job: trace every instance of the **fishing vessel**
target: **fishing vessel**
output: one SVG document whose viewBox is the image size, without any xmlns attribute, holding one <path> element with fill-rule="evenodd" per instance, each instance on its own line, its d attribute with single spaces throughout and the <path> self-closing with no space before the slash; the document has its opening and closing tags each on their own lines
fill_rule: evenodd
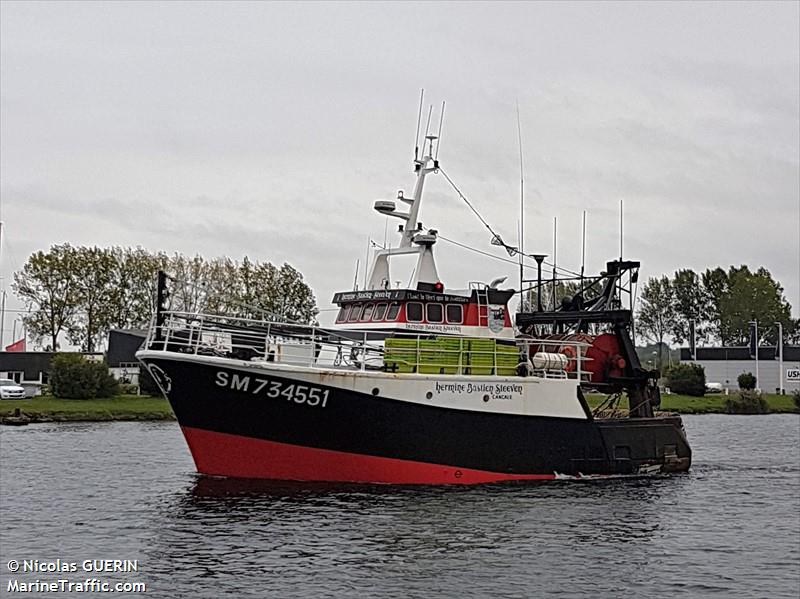
<svg viewBox="0 0 800 599">
<path fill-rule="evenodd" d="M 332 300 L 339 308 L 335 324 L 327 327 L 214 314 L 180 312 L 169 309 L 170 276 L 159 272 L 157 311 L 144 346 L 137 355 L 171 404 L 199 473 L 206 475 L 302 481 L 331 481 L 401 484 L 472 484 L 498 481 L 584 478 L 686 471 L 692 454 L 679 415 L 654 415 L 659 403 L 657 372 L 643 369 L 630 337 L 631 311 L 622 308 L 627 285 L 634 281 L 640 264 L 622 259 L 609 262 L 603 275 L 571 282 L 574 293 L 557 302 L 556 292 L 569 282 L 552 280 L 551 290 L 542 280 L 541 259 L 534 289 L 535 306 L 512 315 L 508 304 L 517 291 L 500 287 L 504 281 L 473 282 L 457 289 L 442 284 L 433 254 L 439 231 L 422 227 L 420 216 L 425 179 L 440 172 L 437 136 L 427 134 L 414 158 L 415 186 L 410 197 L 399 191 L 396 201 L 376 201 L 375 211 L 401 220 L 398 246 L 377 249 L 365 287 L 337 293 Z M 392 286 L 391 259 L 411 255 L 417 260 L 409 286 Z M 589 389 L 606 393 L 608 408 L 626 394 L 628 410 L 591 410 L 583 394 Z M 553 304 L 543 305 L 549 293 Z"/>
</svg>

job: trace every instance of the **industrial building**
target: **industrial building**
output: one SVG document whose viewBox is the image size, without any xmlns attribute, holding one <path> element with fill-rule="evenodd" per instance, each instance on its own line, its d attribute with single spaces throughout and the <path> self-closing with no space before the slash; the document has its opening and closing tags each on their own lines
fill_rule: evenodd
<svg viewBox="0 0 800 599">
<path fill-rule="evenodd" d="M 689 348 L 681 348 L 680 358 L 682 363 L 695 363 L 704 367 L 707 383 L 721 383 L 724 389 L 731 391 L 738 390 L 737 378 L 741 373 L 750 372 L 757 378 L 757 388 L 766 393 L 777 393 L 781 386 L 781 379 L 783 379 L 783 390 L 788 394 L 800 389 L 800 346 L 783 345 L 783 359 L 780 360 L 775 346 L 758 347 L 758 360 L 750 347 L 698 347 L 694 359 Z"/>
</svg>

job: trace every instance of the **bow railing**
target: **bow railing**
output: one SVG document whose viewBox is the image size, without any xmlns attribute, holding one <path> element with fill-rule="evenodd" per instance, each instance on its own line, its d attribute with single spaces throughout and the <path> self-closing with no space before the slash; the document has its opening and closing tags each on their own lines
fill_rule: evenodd
<svg viewBox="0 0 800 599">
<path fill-rule="evenodd" d="M 334 328 L 283 322 L 189 312 L 165 311 L 160 325 L 151 325 L 145 344 L 146 349 L 255 362 L 273 362 L 277 364 L 315 368 L 382 371 L 403 374 L 479 376 L 536 376 L 544 378 L 567 378 L 590 383 L 585 363 L 591 359 L 586 357 L 587 343 L 573 340 L 543 339 L 503 339 L 424 334 L 399 330 L 388 332 Z"/>
</svg>

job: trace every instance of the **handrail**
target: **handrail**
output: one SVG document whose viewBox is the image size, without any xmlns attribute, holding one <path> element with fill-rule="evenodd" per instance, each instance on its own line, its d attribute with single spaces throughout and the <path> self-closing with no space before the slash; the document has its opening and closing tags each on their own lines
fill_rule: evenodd
<svg viewBox="0 0 800 599">
<path fill-rule="evenodd" d="M 356 370 L 381 370 L 395 372 L 452 375 L 468 375 L 483 374 L 507 376 L 529 375 L 544 378 L 569 378 L 582 381 L 588 373 L 583 363 L 591 359 L 585 355 L 589 344 L 582 341 L 555 339 L 518 339 L 513 342 L 517 352 L 507 349 L 511 344 L 504 340 L 481 337 L 457 337 L 405 332 L 397 337 L 407 341 L 407 346 L 388 346 L 386 341 L 371 341 L 366 330 L 358 331 L 351 329 L 342 332 L 317 326 L 220 315 L 171 311 L 164 313 L 159 341 L 153 320 L 146 339 L 146 348 L 253 361 L 263 361 L 308 367 Z M 568 368 L 535 369 L 529 357 L 540 351 L 563 354 L 562 363 L 572 365 Z M 461 339 L 456 350 L 447 346 L 445 339 Z"/>
</svg>

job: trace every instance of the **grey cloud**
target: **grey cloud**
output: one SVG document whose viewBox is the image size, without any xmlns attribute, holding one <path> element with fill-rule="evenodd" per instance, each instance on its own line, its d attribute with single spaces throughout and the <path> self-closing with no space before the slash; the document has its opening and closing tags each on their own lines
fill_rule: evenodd
<svg viewBox="0 0 800 599">
<path fill-rule="evenodd" d="M 615 254 L 618 201 L 625 198 L 627 247 L 651 274 L 732 262 L 764 265 L 781 278 L 796 312 L 800 307 L 799 77 L 797 3 L 673 4 L 584 3 L 350 4 L 47 4 L 3 3 L 1 46 L 0 198 L 11 244 L 19 255 L 57 242 L 143 244 L 152 249 L 254 257 L 295 263 L 316 287 L 322 305 L 334 289 L 350 286 L 356 258 L 363 262 L 367 236 L 383 240 L 385 219 L 371 210 L 372 201 L 413 187 L 410 165 L 418 88 L 427 87 L 429 101 L 448 100 L 440 159 L 444 168 L 487 219 L 507 239 L 517 238 L 519 176 L 515 104 L 519 101 L 523 129 L 527 199 L 526 247 L 551 250 L 553 216 L 559 218 L 559 254 L 565 265 L 578 263 L 581 211 L 589 211 L 589 251 L 592 268 Z M 489 250 L 488 235 L 440 176 L 429 183 L 422 221 L 447 236 Z M 504 265 L 439 244 L 440 268 L 449 283 L 492 278 Z"/>
</svg>

